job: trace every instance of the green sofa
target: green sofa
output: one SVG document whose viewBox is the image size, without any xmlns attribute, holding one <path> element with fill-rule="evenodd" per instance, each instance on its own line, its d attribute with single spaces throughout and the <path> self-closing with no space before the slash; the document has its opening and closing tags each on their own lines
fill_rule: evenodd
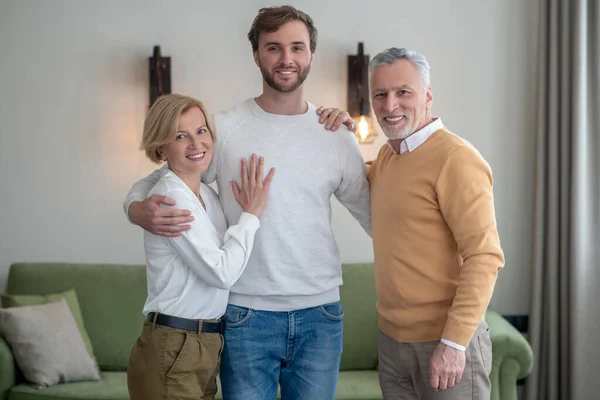
<svg viewBox="0 0 600 400">
<path fill-rule="evenodd" d="M 0 337 L 0 400 L 47 400 L 100 399 L 123 400 L 129 399 L 126 384 L 126 369 L 130 350 L 142 327 L 143 317 L 141 310 L 146 297 L 146 279 L 144 266 L 87 264 L 83 265 L 58 263 L 16 263 L 11 266 L 7 283 L 6 294 L 45 294 L 62 292 L 72 288 L 76 290 L 86 329 L 94 347 L 94 353 L 101 371 L 102 381 L 61 384 L 45 389 L 36 389 L 24 383 L 13 358 L 10 348 L 4 340 Z M 344 284 L 341 289 L 341 299 L 344 310 L 344 344 L 336 399 L 354 399 L 369 400 L 382 398 L 377 379 L 377 316 L 372 264 L 350 264 L 343 266 Z M 498 314 L 490 310 L 486 318 L 490 327 L 493 346 L 493 360 L 492 375 L 493 399 L 516 399 L 516 381 L 528 374 L 531 367 L 531 349 L 523 337 Z"/>
</svg>

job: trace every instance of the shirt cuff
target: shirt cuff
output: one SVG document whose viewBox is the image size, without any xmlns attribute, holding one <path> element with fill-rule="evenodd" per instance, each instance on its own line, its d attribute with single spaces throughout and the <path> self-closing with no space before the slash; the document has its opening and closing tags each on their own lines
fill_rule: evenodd
<svg viewBox="0 0 600 400">
<path fill-rule="evenodd" d="M 466 351 L 466 347 L 451 341 L 450 341 L 443 338 L 442 337 L 441 342 L 444 344 L 448 346 L 463 352 Z"/>
<path fill-rule="evenodd" d="M 259 218 L 252 214 L 247 212 L 242 212 L 242 213 L 238 222 L 239 225 L 244 225 L 255 231 L 258 230 L 260 226 L 260 222 Z"/>
</svg>

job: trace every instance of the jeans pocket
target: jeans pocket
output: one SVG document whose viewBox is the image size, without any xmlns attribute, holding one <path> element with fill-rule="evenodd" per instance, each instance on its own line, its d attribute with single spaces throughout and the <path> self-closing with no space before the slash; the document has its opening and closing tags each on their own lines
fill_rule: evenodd
<svg viewBox="0 0 600 400">
<path fill-rule="evenodd" d="M 319 309 L 322 314 L 330 320 L 339 321 L 343 320 L 343 312 L 342 307 L 340 302 L 336 302 L 334 303 L 330 303 L 319 306 Z"/>
<path fill-rule="evenodd" d="M 226 328 L 239 326 L 243 324 L 250 319 L 253 314 L 253 310 L 245 307 L 236 306 L 232 305 L 228 305 L 225 313 L 222 317 L 226 324 Z"/>
</svg>

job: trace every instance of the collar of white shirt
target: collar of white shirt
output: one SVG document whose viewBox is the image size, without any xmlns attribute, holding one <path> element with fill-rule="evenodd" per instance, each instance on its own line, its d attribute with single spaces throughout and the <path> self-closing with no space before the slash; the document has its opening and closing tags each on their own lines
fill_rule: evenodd
<svg viewBox="0 0 600 400">
<path fill-rule="evenodd" d="M 415 132 L 402 141 L 400 147 L 400 155 L 408 151 L 411 152 L 413 151 L 421 145 L 435 132 L 440 129 L 444 128 L 444 126 L 441 119 L 436 117 L 427 125 L 421 129 Z M 389 146 L 393 149 L 392 143 L 390 139 L 387 142 Z"/>
</svg>

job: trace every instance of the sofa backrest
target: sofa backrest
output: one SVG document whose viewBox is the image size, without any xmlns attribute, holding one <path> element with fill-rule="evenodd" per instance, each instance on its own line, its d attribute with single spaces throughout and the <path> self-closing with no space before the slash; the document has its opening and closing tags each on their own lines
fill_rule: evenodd
<svg viewBox="0 0 600 400">
<path fill-rule="evenodd" d="M 126 370 L 131 349 L 142 328 L 143 320 L 142 308 L 147 295 L 146 273 L 144 265 L 67 264 L 63 263 L 14 263 L 10 269 L 6 291 L 10 294 L 46 294 L 62 292 L 72 288 L 76 291 L 83 317 L 85 327 L 91 339 L 98 364 L 102 370 Z"/>
<path fill-rule="evenodd" d="M 10 294 L 46 294 L 63 292 L 72 288 L 76 291 L 83 316 L 85 327 L 91 339 L 98 364 L 102 370 L 126 370 L 131 349 L 142 328 L 143 320 L 142 308 L 147 295 L 147 287 L 145 265 L 70 264 L 64 263 L 14 263 L 10 269 L 6 291 Z M 357 370 L 374 369 L 377 365 L 377 313 L 375 307 L 376 300 L 373 271 L 373 264 L 348 264 L 342 266 L 344 285 L 339 289 L 344 315 L 344 344 L 340 370 Z"/>
<path fill-rule="evenodd" d="M 364 370 L 375 369 L 378 361 L 377 352 L 378 318 L 376 308 L 376 299 L 373 266 L 372 262 L 367 264 L 346 264 L 342 266 L 343 278 L 343 284 L 340 288 L 340 295 L 344 316 L 344 331 L 343 338 L 344 342 L 340 370 Z"/>
</svg>

